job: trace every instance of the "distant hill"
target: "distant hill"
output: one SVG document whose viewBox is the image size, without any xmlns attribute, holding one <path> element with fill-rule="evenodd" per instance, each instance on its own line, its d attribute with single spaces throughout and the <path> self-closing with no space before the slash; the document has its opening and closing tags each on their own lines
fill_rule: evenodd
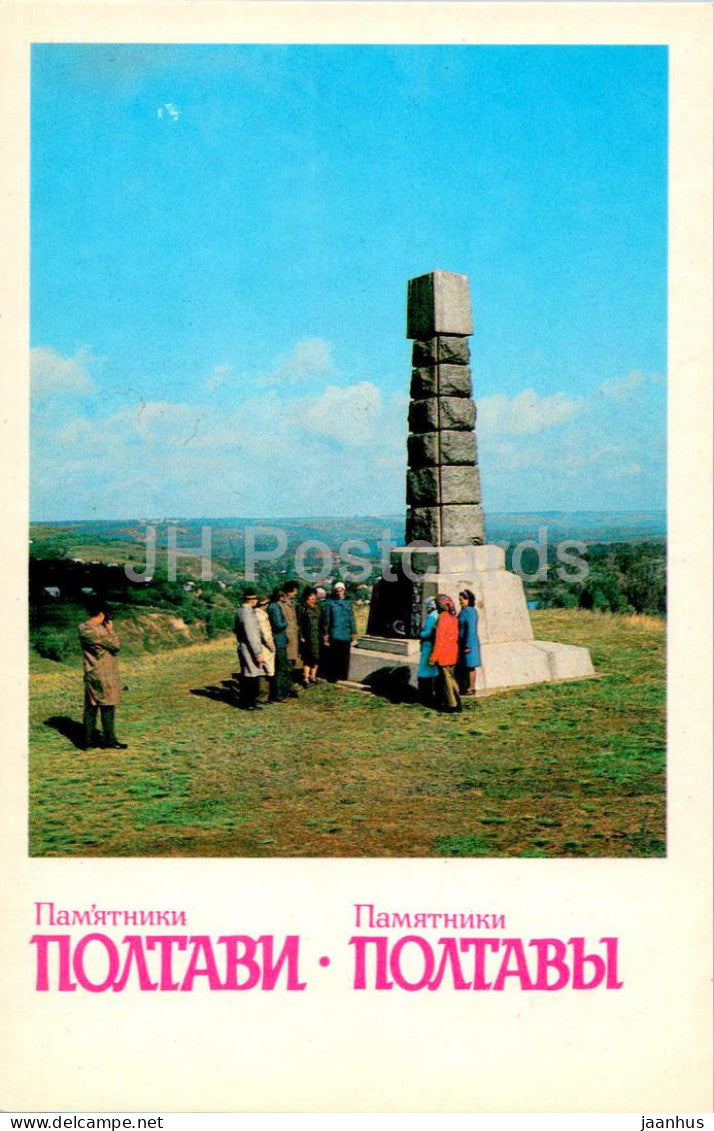
<svg viewBox="0 0 714 1131">
<path fill-rule="evenodd" d="M 92 547 L 100 559 L 102 547 L 128 547 L 143 542 L 147 525 L 155 525 L 159 545 L 165 545 L 168 527 L 176 526 L 178 546 L 200 544 L 202 526 L 211 526 L 214 552 L 219 556 L 241 554 L 245 530 L 262 526 L 284 530 L 290 546 L 309 539 L 315 539 L 335 548 L 348 539 L 364 540 L 373 552 L 386 529 L 398 543 L 404 537 L 404 513 L 380 516 L 369 515 L 308 517 L 286 516 L 211 518 L 139 517 L 133 520 L 90 520 L 31 524 L 31 535 L 35 540 L 52 542 L 56 548 L 69 552 L 80 547 Z M 487 532 L 489 541 L 515 542 L 538 537 L 539 529 L 546 526 L 550 542 L 575 538 L 590 543 L 664 541 L 666 537 L 666 512 L 543 511 L 539 512 L 493 512 L 487 515 Z"/>
</svg>

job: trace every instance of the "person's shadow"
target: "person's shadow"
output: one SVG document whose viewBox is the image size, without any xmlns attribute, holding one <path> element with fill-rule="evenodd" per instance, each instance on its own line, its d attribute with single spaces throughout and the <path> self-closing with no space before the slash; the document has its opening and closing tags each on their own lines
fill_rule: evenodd
<svg viewBox="0 0 714 1131">
<path fill-rule="evenodd" d="M 233 679 L 223 680 L 220 685 L 210 685 L 200 688 L 196 688 L 190 689 L 190 694 L 211 699 L 217 701 L 225 703 L 231 706 L 235 707 L 240 705 L 239 694 L 239 687 L 237 679 L 234 677 Z"/>
<path fill-rule="evenodd" d="M 75 720 L 67 716 L 53 716 L 43 721 L 44 725 L 55 730 L 70 741 L 76 749 L 84 750 L 84 728 L 83 723 Z"/>
</svg>

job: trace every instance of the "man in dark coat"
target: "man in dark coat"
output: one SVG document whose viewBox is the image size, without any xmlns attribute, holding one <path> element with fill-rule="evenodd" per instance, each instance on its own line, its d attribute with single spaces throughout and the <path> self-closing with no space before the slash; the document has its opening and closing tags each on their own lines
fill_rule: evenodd
<svg viewBox="0 0 714 1131">
<path fill-rule="evenodd" d="M 356 625 L 352 605 L 347 597 L 344 583 L 338 581 L 334 587 L 332 597 L 325 602 L 325 632 L 324 641 L 328 649 L 329 658 L 328 663 L 329 681 L 347 680 L 349 672 L 351 644 L 356 638 Z"/>
<path fill-rule="evenodd" d="M 259 622 L 255 611 L 258 599 L 257 593 L 249 589 L 244 595 L 242 604 L 235 614 L 234 627 L 241 670 L 241 700 L 244 708 L 250 710 L 262 709 L 257 701 L 260 689 L 260 677 L 265 675 L 263 645 Z"/>
<path fill-rule="evenodd" d="M 115 710 L 120 698 L 121 689 L 116 655 L 120 647 L 106 603 L 99 597 L 90 602 L 88 619 L 77 627 L 83 655 L 84 667 L 84 706 L 83 715 L 84 737 L 84 750 L 97 747 L 96 730 L 97 713 L 101 713 L 105 748 L 126 750 L 128 746 L 118 741 L 115 730 Z"/>
</svg>

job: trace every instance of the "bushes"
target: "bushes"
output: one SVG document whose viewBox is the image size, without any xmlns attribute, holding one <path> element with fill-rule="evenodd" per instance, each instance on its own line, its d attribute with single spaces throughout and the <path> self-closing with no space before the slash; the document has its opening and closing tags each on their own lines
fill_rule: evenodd
<svg viewBox="0 0 714 1131">
<path fill-rule="evenodd" d="M 205 623 L 206 637 L 209 641 L 221 633 L 227 632 L 231 632 L 233 628 L 234 614 L 232 608 L 211 608 L 207 613 L 205 617 Z"/>
<path fill-rule="evenodd" d="M 545 581 L 529 585 L 529 596 L 538 599 L 541 608 L 574 607 L 597 611 L 630 614 L 664 615 L 666 608 L 666 566 L 665 547 L 661 544 L 646 543 L 635 545 L 591 545 L 582 557 L 588 567 L 587 578 L 573 583 L 559 576 L 551 560 Z"/>
<path fill-rule="evenodd" d="M 71 640 L 69 633 L 58 628 L 47 625 L 34 630 L 31 637 L 31 644 L 34 649 L 41 657 L 58 662 L 65 661 L 72 651 L 76 651 L 76 635 L 72 633 Z"/>
</svg>

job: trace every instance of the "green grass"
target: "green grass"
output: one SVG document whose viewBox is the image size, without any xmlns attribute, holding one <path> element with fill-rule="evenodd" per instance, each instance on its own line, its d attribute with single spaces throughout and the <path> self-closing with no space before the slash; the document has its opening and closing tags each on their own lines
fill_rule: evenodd
<svg viewBox="0 0 714 1131">
<path fill-rule="evenodd" d="M 661 856 L 665 853 L 664 623 L 656 619 L 553 609 L 532 614 L 537 637 L 587 645 L 601 679 L 535 686 L 497 693 L 467 704 L 462 715 L 450 716 L 324 685 L 256 715 L 245 714 L 223 699 L 191 694 L 191 690 L 220 686 L 236 668 L 234 644 L 227 640 L 124 659 L 121 678 L 129 687 L 117 712 L 118 732 L 129 751 L 82 753 L 67 736 L 69 719 L 79 722 L 82 686 L 79 665 L 33 659 L 31 686 L 30 808 L 31 854 L 55 856 L 523 856 Z"/>
</svg>

